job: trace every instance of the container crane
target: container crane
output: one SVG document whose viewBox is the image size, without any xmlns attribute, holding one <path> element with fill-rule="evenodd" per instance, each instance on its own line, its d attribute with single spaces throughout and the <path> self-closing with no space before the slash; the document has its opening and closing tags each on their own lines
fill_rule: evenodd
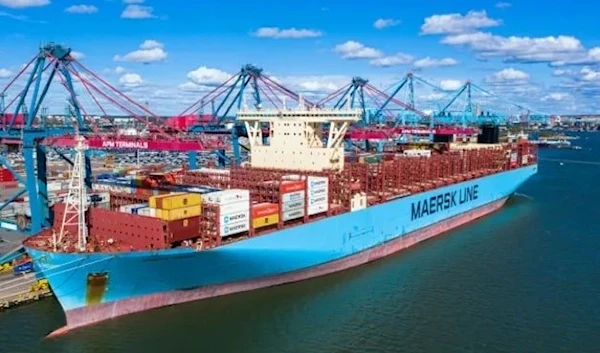
<svg viewBox="0 0 600 353">
<path fill-rule="evenodd" d="M 16 93 L 0 110 L 0 139 L 4 143 L 20 144 L 24 155 L 24 176 L 5 158 L 0 155 L 0 164 L 9 170 L 24 187 L 20 189 L 0 206 L 0 212 L 28 192 L 29 202 L 27 213 L 30 218 L 29 230 L 34 233 L 51 224 L 47 184 L 47 149 L 59 147 L 75 147 L 76 143 L 75 135 L 76 131 L 87 139 L 86 144 L 90 149 L 133 149 L 195 151 L 222 148 L 223 142 L 204 135 L 189 137 L 178 131 L 167 131 L 161 126 L 162 119 L 142 105 L 132 100 L 112 85 L 74 59 L 71 54 L 71 49 L 54 43 L 49 43 L 40 47 L 38 52 L 8 84 L 0 93 L 5 98 L 17 80 L 23 76 L 26 80 L 22 90 L 17 89 Z M 114 131 L 99 128 L 81 102 L 81 98 L 87 95 L 104 117 L 109 115 L 102 103 L 107 103 L 144 124 L 151 133 L 139 137 L 120 136 Z M 58 86 L 55 81 L 66 89 L 68 96 L 70 122 L 48 125 L 46 112 L 40 109 L 51 87 Z M 86 150 L 85 166 L 87 187 L 91 187 L 91 165 L 89 155 L 90 150 Z M 0 222 L 1 226 L 10 229 L 18 228 L 12 221 Z M 57 153 L 71 165 L 71 161 L 62 154 Z M 13 114 L 6 113 L 14 103 Z M 75 89 L 76 82 L 81 87 L 77 94 Z"/>
<path fill-rule="evenodd" d="M 241 154 L 238 136 L 246 136 L 244 125 L 237 125 L 235 118 L 229 115 L 234 109 L 239 110 L 245 102 L 246 93 L 250 92 L 253 106 L 258 109 L 262 108 L 266 104 L 275 108 L 283 108 L 286 104 L 285 99 L 289 98 L 297 102 L 303 101 L 306 106 L 315 106 L 311 102 L 301 98 L 299 94 L 285 87 L 263 73 L 262 68 L 249 64 L 243 65 L 240 71 L 199 99 L 179 114 L 178 117 L 185 117 L 191 114 L 203 115 L 206 107 L 210 103 L 211 110 L 206 121 L 200 122 L 196 125 L 191 127 L 189 131 L 195 133 L 230 135 L 234 159 L 237 165 L 241 164 Z M 223 152 L 217 150 L 221 161 L 228 159 Z"/>
</svg>

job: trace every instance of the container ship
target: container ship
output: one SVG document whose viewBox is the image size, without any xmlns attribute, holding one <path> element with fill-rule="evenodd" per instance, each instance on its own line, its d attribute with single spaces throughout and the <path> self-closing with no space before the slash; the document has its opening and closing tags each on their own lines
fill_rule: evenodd
<svg viewBox="0 0 600 353">
<path fill-rule="evenodd" d="M 224 168 L 204 168 L 168 174 L 168 184 L 185 185 L 188 189 L 146 188 L 135 178 L 108 187 L 99 182 L 92 185 L 102 196 L 91 202 L 84 181 L 83 151 L 86 147 L 83 138 L 79 141 L 68 197 L 53 206 L 54 226 L 24 240 L 24 245 L 32 259 L 36 272 L 47 279 L 66 316 L 66 325 L 54 334 L 119 316 L 175 304 L 309 279 L 361 265 L 399 251 L 499 209 L 513 193 L 537 171 L 537 150 L 525 140 L 512 143 L 485 141 L 437 144 L 429 149 L 393 151 L 369 155 L 345 152 L 344 137 L 349 126 L 360 119 L 361 110 L 318 109 L 304 108 L 276 110 L 240 110 L 237 117 L 247 128 L 250 153 L 246 164 Z M 269 138 L 262 138 L 267 125 Z"/>
</svg>

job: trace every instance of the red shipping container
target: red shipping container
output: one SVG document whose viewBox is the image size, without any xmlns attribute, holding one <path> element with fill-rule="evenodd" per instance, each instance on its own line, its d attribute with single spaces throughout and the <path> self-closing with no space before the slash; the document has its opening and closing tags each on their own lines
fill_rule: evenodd
<svg viewBox="0 0 600 353">
<path fill-rule="evenodd" d="M 252 218 L 257 218 L 271 215 L 280 213 L 279 212 L 279 205 L 274 203 L 261 203 L 253 205 L 252 206 Z"/>
<path fill-rule="evenodd" d="M 167 233 L 169 242 L 174 242 L 192 239 L 200 236 L 199 232 L 200 216 L 184 219 L 165 222 L 167 223 Z"/>
<path fill-rule="evenodd" d="M 304 190 L 305 188 L 305 184 L 306 184 L 304 180 L 299 180 L 301 181 L 284 181 L 281 183 L 280 190 L 283 193 L 289 193 Z"/>
</svg>

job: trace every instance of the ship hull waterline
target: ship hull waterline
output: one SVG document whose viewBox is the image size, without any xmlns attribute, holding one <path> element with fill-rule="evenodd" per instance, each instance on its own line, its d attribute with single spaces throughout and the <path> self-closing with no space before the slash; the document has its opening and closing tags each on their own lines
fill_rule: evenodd
<svg viewBox="0 0 600 353">
<path fill-rule="evenodd" d="M 166 306 L 304 280 L 356 267 L 400 251 L 413 245 L 484 216 L 499 209 L 521 184 L 538 171 L 536 166 L 529 166 L 432 190 L 389 202 L 399 204 L 394 209 L 386 211 L 409 213 L 408 218 L 418 218 L 408 223 L 396 224 L 396 234 L 383 234 L 391 230 L 380 226 L 376 229 L 357 229 L 371 239 L 375 237 L 380 241 L 368 247 L 368 240 L 351 244 L 344 257 L 324 251 L 318 254 L 301 253 L 303 261 L 299 261 L 298 255 L 291 252 L 285 254 L 299 262 L 297 270 L 286 271 L 290 266 L 272 270 L 270 274 L 264 269 L 252 271 L 258 273 L 253 277 L 247 274 L 238 275 L 239 280 L 230 280 L 236 276 L 227 275 L 227 270 L 220 271 L 225 280 L 221 284 L 214 278 L 202 278 L 203 284 L 194 287 L 168 284 L 172 289 L 153 288 L 153 293 L 133 295 L 133 291 L 126 286 L 123 277 L 130 271 L 136 271 L 127 278 L 134 286 L 146 278 L 157 280 L 161 274 L 141 274 L 142 269 L 127 268 L 122 263 L 115 268 L 114 261 L 123 262 L 127 258 L 137 258 L 136 262 L 145 261 L 144 265 L 154 262 L 153 267 L 164 265 L 164 261 L 158 261 L 157 255 L 151 260 L 150 252 L 117 254 L 93 254 L 89 255 L 63 254 L 60 260 L 51 257 L 59 255 L 28 248 L 34 260 L 47 255 L 52 259 L 46 262 L 57 264 L 75 263 L 74 267 L 80 268 L 82 262 L 89 266 L 89 270 L 79 269 L 80 275 L 92 273 L 109 273 L 114 278 L 111 290 L 119 295 L 106 295 L 95 303 L 83 302 L 86 288 L 80 279 L 78 287 L 71 282 L 77 275 L 61 279 L 64 268 L 53 271 L 40 267 L 42 274 L 46 275 L 66 315 L 67 325 L 48 336 L 63 334 L 73 329 L 129 314 Z M 414 205 L 420 203 L 416 200 L 427 200 L 430 195 L 446 195 L 459 192 L 458 198 L 462 198 L 460 191 L 479 187 L 479 199 L 440 212 L 431 220 L 432 215 L 414 214 Z M 221 249 L 222 255 L 210 258 L 213 263 L 232 259 L 231 255 L 239 251 L 233 244 L 200 252 L 164 250 L 176 258 L 187 258 Z M 344 238 L 339 246 L 347 248 L 358 232 Z M 381 223 L 385 223 L 386 210 L 382 209 L 373 216 L 382 218 Z M 265 262 L 277 267 L 275 260 L 266 255 Z M 259 244 L 254 247 L 255 256 L 262 254 Z M 386 205 L 382 204 L 352 213 L 358 213 Z M 243 243 L 270 235 L 265 235 L 238 242 Z M 327 244 L 316 244 L 318 248 L 327 249 Z M 250 261 L 246 253 L 241 259 Z M 181 283 L 192 283 L 188 280 L 180 279 Z M 124 272 L 120 277 L 117 268 Z M 374 233 L 382 233 L 377 238 Z M 185 273 L 194 271 L 189 268 Z M 293 227 L 302 228 L 308 225 Z M 311 262 L 316 265 L 308 266 Z"/>
</svg>

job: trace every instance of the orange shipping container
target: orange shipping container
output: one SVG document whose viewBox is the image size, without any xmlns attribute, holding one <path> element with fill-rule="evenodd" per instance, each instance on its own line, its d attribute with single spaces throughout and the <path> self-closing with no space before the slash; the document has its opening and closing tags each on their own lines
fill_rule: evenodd
<svg viewBox="0 0 600 353">
<path fill-rule="evenodd" d="M 261 203 L 253 205 L 252 206 L 252 218 L 256 218 L 268 216 L 279 213 L 279 205 L 275 203 Z"/>
<path fill-rule="evenodd" d="M 306 182 L 303 180 L 299 180 L 301 181 L 284 181 L 281 183 L 280 190 L 283 193 L 288 193 L 293 192 L 300 191 L 305 189 Z"/>
</svg>

